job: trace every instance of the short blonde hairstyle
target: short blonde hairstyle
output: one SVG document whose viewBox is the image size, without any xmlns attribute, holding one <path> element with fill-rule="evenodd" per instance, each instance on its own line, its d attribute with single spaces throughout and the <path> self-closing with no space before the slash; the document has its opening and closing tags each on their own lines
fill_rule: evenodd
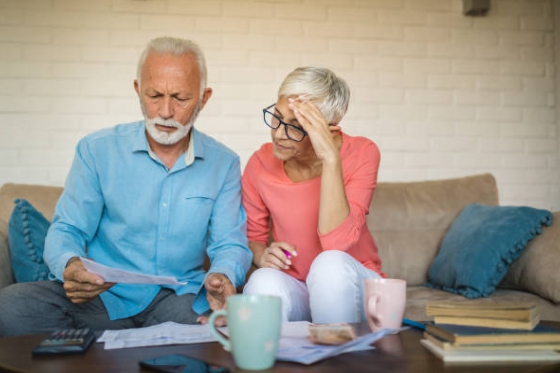
<svg viewBox="0 0 560 373">
<path fill-rule="evenodd" d="M 329 122 L 329 124 L 338 124 L 346 113 L 349 105 L 350 95 L 350 90 L 346 81 L 339 77 L 333 72 L 327 68 L 308 66 L 310 67 L 300 67 L 288 74 L 280 86 L 278 92 L 278 97 L 301 96 L 315 102 L 324 116 Z"/>
</svg>

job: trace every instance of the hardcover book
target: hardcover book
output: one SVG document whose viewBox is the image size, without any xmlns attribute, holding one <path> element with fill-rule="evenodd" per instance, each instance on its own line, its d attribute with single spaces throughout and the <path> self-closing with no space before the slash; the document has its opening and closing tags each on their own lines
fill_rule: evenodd
<svg viewBox="0 0 560 373">
<path fill-rule="evenodd" d="M 539 323 L 533 330 L 511 329 L 470 326 L 450 324 L 440 324 L 426 323 L 426 332 L 446 341 L 451 342 L 457 345 L 466 344 L 508 344 L 531 343 L 560 343 L 560 329 Z"/>
<path fill-rule="evenodd" d="M 546 342 L 542 343 L 525 343 L 491 344 L 482 343 L 468 344 L 462 344 L 458 345 L 448 341 L 443 340 L 435 336 L 425 332 L 423 337 L 438 347 L 445 350 L 486 350 L 490 349 L 497 350 L 555 350 L 560 351 L 560 343 L 550 343 Z"/>
<path fill-rule="evenodd" d="M 429 302 L 426 307 L 426 315 L 435 317 L 442 316 L 475 318 L 477 317 L 491 319 L 500 319 L 524 321 L 532 321 L 539 318 L 539 313 L 536 303 L 532 302 L 497 302 L 492 299 L 481 299 L 477 300 L 467 299 L 465 300 L 460 300 Z"/>
<path fill-rule="evenodd" d="M 433 321 L 437 324 L 449 324 L 464 325 L 488 327 L 512 329 L 517 329 L 532 330 L 539 323 L 540 319 L 538 316 L 531 320 L 526 321 L 522 320 L 503 319 L 495 318 L 476 317 L 452 316 L 435 316 Z"/>
<path fill-rule="evenodd" d="M 468 362 L 472 363 L 505 361 L 509 362 L 516 361 L 560 361 L 560 353 L 552 350 L 525 350 L 503 349 L 492 349 L 488 348 L 480 350 L 444 349 L 438 346 L 428 339 L 421 339 L 421 344 L 439 358 L 445 362 Z"/>
</svg>

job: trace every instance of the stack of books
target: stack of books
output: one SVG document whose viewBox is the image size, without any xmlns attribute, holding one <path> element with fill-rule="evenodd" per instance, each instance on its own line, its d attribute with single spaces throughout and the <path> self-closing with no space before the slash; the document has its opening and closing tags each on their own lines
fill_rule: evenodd
<svg viewBox="0 0 560 373">
<path fill-rule="evenodd" d="M 425 331 L 421 344 L 445 362 L 537 361 L 560 361 L 560 329 L 540 323 L 539 313 L 535 304 L 526 302 L 500 303 L 491 302 L 485 299 L 480 301 L 447 301 L 427 304 L 427 314 L 434 317 L 434 322 L 425 324 Z"/>
<path fill-rule="evenodd" d="M 428 303 L 426 307 L 426 314 L 433 317 L 436 324 L 448 324 L 478 326 L 499 328 L 532 330 L 538 324 L 540 320 L 538 309 L 535 303 L 531 302 L 497 302 L 490 299 L 472 300 L 463 300 L 432 302 Z"/>
</svg>

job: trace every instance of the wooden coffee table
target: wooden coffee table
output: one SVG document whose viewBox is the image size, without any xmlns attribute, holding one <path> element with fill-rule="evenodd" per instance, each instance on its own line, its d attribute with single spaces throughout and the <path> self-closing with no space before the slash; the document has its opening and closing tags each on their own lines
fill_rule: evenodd
<svg viewBox="0 0 560 373">
<path fill-rule="evenodd" d="M 196 344 L 104 350 L 102 343 L 96 343 L 83 355 L 72 355 L 52 357 L 32 357 L 30 351 L 46 335 L 33 335 L 16 337 L 0 338 L 0 372 L 82 373 L 107 372 L 148 372 L 139 367 L 138 360 L 174 353 L 179 353 L 215 364 L 234 367 L 233 358 L 217 342 Z M 313 372 L 317 373 L 404 372 L 426 373 L 449 372 L 459 373 L 466 372 L 486 373 L 513 372 L 560 372 L 560 364 L 540 363 L 528 363 L 460 364 L 446 365 L 419 344 L 423 332 L 415 329 L 409 329 L 398 334 L 387 336 L 375 343 L 376 349 L 372 350 L 345 354 L 308 366 L 293 363 L 277 362 L 273 368 L 266 372 L 284 373 L 291 372 L 300 373 Z M 366 324 L 356 326 L 360 333 L 368 332 Z M 242 372 L 233 368 L 231 372 Z M 556 326 L 560 323 L 548 323 Z"/>
</svg>

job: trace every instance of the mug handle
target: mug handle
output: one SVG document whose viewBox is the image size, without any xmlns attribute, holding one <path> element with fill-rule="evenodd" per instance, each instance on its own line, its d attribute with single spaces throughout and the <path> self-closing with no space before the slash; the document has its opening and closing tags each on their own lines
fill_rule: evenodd
<svg viewBox="0 0 560 373">
<path fill-rule="evenodd" d="M 222 333 L 221 333 L 216 329 L 215 320 L 217 317 L 222 316 L 227 317 L 227 311 L 222 309 L 223 310 L 216 310 L 210 315 L 208 325 L 209 323 L 211 334 L 216 338 L 219 343 L 221 343 L 226 351 L 231 351 L 231 344 L 229 340 L 224 337 Z"/>
<path fill-rule="evenodd" d="M 378 304 L 380 300 L 380 294 L 376 293 L 372 294 L 368 301 L 368 311 L 369 315 L 373 318 L 371 319 L 378 328 L 381 324 L 381 320 L 382 318 L 376 314 L 376 309 Z"/>
</svg>

